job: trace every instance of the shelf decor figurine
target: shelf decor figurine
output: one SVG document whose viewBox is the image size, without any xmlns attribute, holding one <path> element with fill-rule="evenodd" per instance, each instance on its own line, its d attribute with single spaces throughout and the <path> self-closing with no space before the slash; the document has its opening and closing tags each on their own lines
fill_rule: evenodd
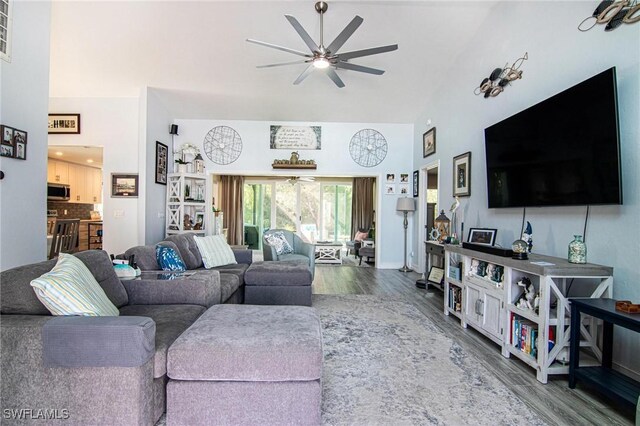
<svg viewBox="0 0 640 426">
<path fill-rule="evenodd" d="M 450 225 L 451 223 L 448 217 L 447 217 L 442 209 L 440 214 L 434 221 L 434 225 L 438 232 L 439 233 L 438 237 L 441 243 L 450 235 Z"/>
<path fill-rule="evenodd" d="M 587 249 L 586 245 L 583 239 L 582 235 L 574 235 L 574 240 L 569 244 L 568 249 L 568 261 L 571 263 L 582 264 L 586 264 Z"/>
</svg>

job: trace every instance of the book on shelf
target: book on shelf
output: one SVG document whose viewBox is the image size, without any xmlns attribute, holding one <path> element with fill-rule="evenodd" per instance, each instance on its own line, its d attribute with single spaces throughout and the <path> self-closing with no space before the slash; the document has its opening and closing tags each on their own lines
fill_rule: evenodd
<svg viewBox="0 0 640 426">
<path fill-rule="evenodd" d="M 522 352 L 533 357 L 537 357 L 537 347 L 538 329 L 537 324 L 521 317 L 512 312 L 511 315 L 511 323 L 512 329 L 511 344 Z"/>
<path fill-rule="evenodd" d="M 449 297 L 448 301 L 449 305 L 449 308 L 457 312 L 461 312 L 461 299 L 462 291 L 459 287 L 449 286 Z"/>
</svg>

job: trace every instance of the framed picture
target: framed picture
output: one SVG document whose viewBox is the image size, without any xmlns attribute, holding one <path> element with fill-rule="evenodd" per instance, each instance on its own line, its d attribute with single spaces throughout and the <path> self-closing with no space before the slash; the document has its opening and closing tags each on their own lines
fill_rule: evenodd
<svg viewBox="0 0 640 426">
<path fill-rule="evenodd" d="M 205 213 L 200 211 L 197 211 L 195 215 L 195 224 L 196 228 L 194 229 L 204 229 L 204 219 Z"/>
<path fill-rule="evenodd" d="M 428 277 L 428 281 L 437 284 L 441 284 L 443 283 L 444 275 L 444 269 L 434 266 L 432 266 L 429 273 Z"/>
<path fill-rule="evenodd" d="M 471 173 L 470 169 L 471 165 L 471 152 L 467 152 L 453 158 L 453 196 L 458 196 L 463 197 L 470 196 L 470 183 Z"/>
<path fill-rule="evenodd" d="M 394 184 L 385 184 L 384 190 L 386 195 L 395 195 L 396 193 L 396 185 Z"/>
<path fill-rule="evenodd" d="M 14 139 L 14 135 L 15 129 L 8 126 L 3 125 L 0 126 L 2 139 L 0 145 L 0 156 L 5 157 L 14 157 L 15 151 Z"/>
<path fill-rule="evenodd" d="M 80 114 L 48 114 L 48 134 L 81 134 L 80 119 Z"/>
<path fill-rule="evenodd" d="M 138 174 L 123 174 L 111 173 L 111 197 L 114 198 L 118 197 L 129 198 L 137 198 L 139 189 L 138 182 Z"/>
<path fill-rule="evenodd" d="M 419 193 L 419 171 L 417 170 L 413 172 L 413 197 L 418 197 Z"/>
<path fill-rule="evenodd" d="M 386 182 L 389 183 L 395 183 L 395 174 L 393 173 L 387 173 L 386 176 Z"/>
<path fill-rule="evenodd" d="M 423 134 L 423 159 L 435 153 L 436 151 L 436 128 L 434 127 Z"/>
<path fill-rule="evenodd" d="M 26 160 L 27 156 L 27 132 L 16 129 L 14 129 L 14 158 L 22 160 Z"/>
<path fill-rule="evenodd" d="M 408 183 L 409 181 L 409 174 L 407 173 L 401 173 L 400 176 L 400 183 Z"/>
<path fill-rule="evenodd" d="M 155 182 L 159 184 L 166 185 L 167 183 L 168 146 L 156 140 L 155 166 L 156 164 L 155 173 Z"/>
<path fill-rule="evenodd" d="M 401 195 L 403 195 L 408 196 L 409 192 L 409 184 L 399 184 L 399 190 Z"/>
<path fill-rule="evenodd" d="M 497 229 L 487 228 L 470 228 L 467 242 L 471 243 L 492 246 L 495 244 Z"/>
<path fill-rule="evenodd" d="M 321 126 L 292 126 L 270 125 L 270 149 L 305 150 L 321 150 Z"/>
</svg>

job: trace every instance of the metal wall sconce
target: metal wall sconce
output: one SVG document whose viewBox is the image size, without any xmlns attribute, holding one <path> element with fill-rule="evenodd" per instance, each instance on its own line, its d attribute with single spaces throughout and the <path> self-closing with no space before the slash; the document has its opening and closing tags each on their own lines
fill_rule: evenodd
<svg viewBox="0 0 640 426">
<path fill-rule="evenodd" d="M 615 29 L 623 23 L 630 24 L 636 23 L 640 21 L 640 3 L 636 0 L 631 1 L 627 0 L 620 0 L 616 1 L 610 0 L 604 0 L 597 6 L 592 15 L 586 18 L 578 25 L 578 29 L 583 32 L 588 31 L 593 28 L 598 24 L 606 24 L 604 31 L 611 31 Z M 593 25 L 585 28 L 584 24 L 593 19 Z"/>
<path fill-rule="evenodd" d="M 518 59 L 509 67 L 507 62 L 504 68 L 495 68 L 488 78 L 483 79 L 479 86 L 474 90 L 474 94 L 477 95 L 484 94 L 484 98 L 495 97 L 504 91 L 504 88 L 513 81 L 522 78 L 523 71 L 519 70 L 525 60 L 528 60 L 528 53 L 525 53 L 524 56 Z"/>
</svg>

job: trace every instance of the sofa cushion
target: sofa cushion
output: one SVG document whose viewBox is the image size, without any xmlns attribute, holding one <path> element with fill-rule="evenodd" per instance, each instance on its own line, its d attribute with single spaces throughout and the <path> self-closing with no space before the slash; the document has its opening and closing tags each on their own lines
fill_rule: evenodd
<svg viewBox="0 0 640 426">
<path fill-rule="evenodd" d="M 163 244 L 167 241 L 174 243 L 176 246 L 188 270 L 197 269 L 203 267 L 203 261 L 195 241 L 193 233 L 183 233 L 169 236 L 162 242 Z"/>
<path fill-rule="evenodd" d="M 31 285 L 34 289 L 38 298 L 53 315 L 107 316 L 118 316 L 118 310 L 108 298 L 105 293 L 84 263 L 71 254 L 60 253 L 57 263 L 52 270 L 31 281 Z"/>
<path fill-rule="evenodd" d="M 267 243 L 275 248 L 277 254 L 279 255 L 290 254 L 294 252 L 294 250 L 290 243 L 287 240 L 283 232 L 281 231 L 276 231 L 269 234 L 265 234 L 264 238 Z"/>
<path fill-rule="evenodd" d="M 158 266 L 163 270 L 168 271 L 185 271 L 186 267 L 181 257 L 176 249 L 158 244 L 156 247 L 156 254 Z"/>
<path fill-rule="evenodd" d="M 145 246 L 137 246 L 130 248 L 126 250 L 123 256 L 118 256 L 128 260 L 132 255 L 135 256 L 135 261 L 138 266 L 142 271 L 151 270 L 158 270 L 159 268 L 157 260 L 156 255 L 155 247 L 151 245 Z"/>
<path fill-rule="evenodd" d="M 250 381 L 292 381 L 317 380 L 321 378 L 323 356 L 320 322 L 313 308 L 296 306 L 215 305 L 208 310 L 186 331 L 174 342 L 169 351 L 167 363 L 167 372 L 170 379 L 183 380 Z"/>
<path fill-rule="evenodd" d="M 239 280 L 239 284 L 242 285 L 244 284 L 244 276 L 246 272 L 250 266 L 250 264 L 245 264 L 239 263 L 235 264 L 220 266 L 211 269 L 219 271 L 221 275 L 224 274 L 232 274 L 237 276 Z"/>
<path fill-rule="evenodd" d="M 130 305 L 120 308 L 120 315 L 125 316 L 131 316 L 148 317 L 154 320 L 156 325 L 154 367 L 154 378 L 159 378 L 166 374 L 166 368 L 167 352 L 172 343 L 205 311 L 204 307 L 196 305 Z"/>
<path fill-rule="evenodd" d="M 5 314 L 50 315 L 49 311 L 38 299 L 30 284 L 32 280 L 50 271 L 55 266 L 57 259 L 21 266 L 1 272 L 0 277 L 0 313 Z M 111 302 L 117 307 L 125 305 L 128 301 L 128 295 L 114 271 L 109 257 L 105 251 L 91 250 L 78 253 L 74 256 L 83 261 L 100 285 Z"/>
<path fill-rule="evenodd" d="M 213 235 L 203 237 L 193 236 L 203 261 L 205 268 L 209 269 L 214 267 L 228 265 L 237 263 L 233 252 L 223 235 Z"/>
<path fill-rule="evenodd" d="M 310 286 L 312 282 L 312 276 L 309 267 L 305 264 L 293 262 L 269 261 L 254 262 L 245 274 L 245 284 L 248 286 Z"/>
<path fill-rule="evenodd" d="M 241 285 L 238 276 L 234 274 L 226 273 L 220 273 L 220 282 L 221 298 L 220 303 L 225 303 Z"/>
<path fill-rule="evenodd" d="M 128 297 L 125 289 L 115 272 L 111 261 L 108 254 L 104 251 L 100 250 L 89 250 L 77 253 L 74 255 L 83 262 L 98 282 L 111 302 L 118 308 L 128 303 Z"/>
</svg>

